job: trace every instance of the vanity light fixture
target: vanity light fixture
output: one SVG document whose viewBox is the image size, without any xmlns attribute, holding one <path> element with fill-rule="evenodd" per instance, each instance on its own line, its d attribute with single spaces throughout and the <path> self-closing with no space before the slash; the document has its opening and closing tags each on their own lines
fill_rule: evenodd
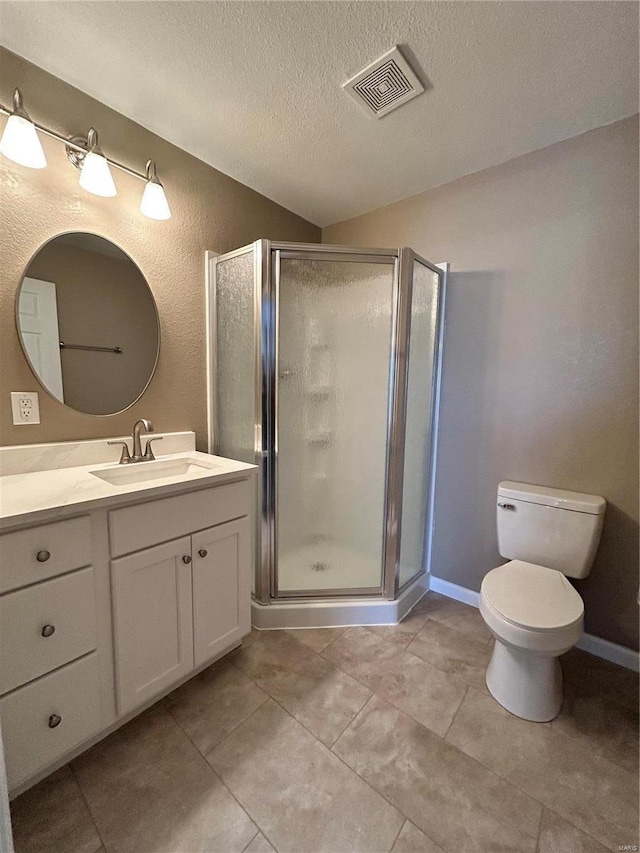
<svg viewBox="0 0 640 853">
<path fill-rule="evenodd" d="M 146 173 L 142 174 L 104 155 L 98 144 L 98 134 L 94 128 L 90 128 L 86 138 L 76 136 L 66 137 L 32 120 L 24 109 L 20 90 L 15 88 L 13 98 L 14 109 L 10 110 L 0 103 L 0 113 L 9 116 L 0 143 L 0 153 L 18 164 L 32 168 L 45 168 L 47 163 L 38 135 L 38 131 L 64 144 L 68 158 L 74 167 L 80 171 L 80 186 L 90 193 L 104 197 L 114 197 L 117 193 L 110 166 L 146 183 L 140 208 L 143 215 L 156 220 L 166 220 L 172 216 L 163 187 L 157 176 L 155 162 L 151 160 L 147 161 Z"/>
<path fill-rule="evenodd" d="M 81 187 L 92 194 L 104 197 L 115 197 L 117 192 L 107 160 L 98 145 L 98 135 L 94 128 L 90 128 L 87 137 L 88 150 L 82 161 L 79 183 Z"/>
<path fill-rule="evenodd" d="M 143 194 L 140 206 L 141 212 L 150 219 L 165 220 L 171 218 L 171 213 L 163 187 L 157 176 L 156 169 L 156 165 L 153 160 L 149 160 L 146 165 L 147 182 Z"/>
<path fill-rule="evenodd" d="M 13 95 L 13 111 L 3 110 L 9 117 L 0 141 L 0 151 L 4 156 L 20 165 L 30 168 L 41 169 L 46 167 L 47 163 L 35 126 L 24 108 L 20 91 L 16 88 Z"/>
</svg>

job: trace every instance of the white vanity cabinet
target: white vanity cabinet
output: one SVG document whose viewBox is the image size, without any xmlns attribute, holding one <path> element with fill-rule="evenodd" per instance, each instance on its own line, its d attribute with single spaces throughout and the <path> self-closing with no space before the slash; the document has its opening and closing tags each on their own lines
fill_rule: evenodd
<svg viewBox="0 0 640 853">
<path fill-rule="evenodd" d="M 211 660 L 242 639 L 250 630 L 250 579 L 246 567 L 249 561 L 249 525 L 246 517 L 114 560 L 111 565 L 114 608 L 114 637 L 116 657 L 116 688 L 119 713 L 126 713 L 173 684 L 183 676 Z"/>
<path fill-rule="evenodd" d="M 244 517 L 195 534 L 191 538 L 193 559 L 192 564 L 194 641 L 194 660 L 196 668 L 218 656 L 231 644 L 238 644 L 251 629 L 251 583 L 250 574 L 242 568 L 250 564 L 250 534 L 249 519 Z"/>
<path fill-rule="evenodd" d="M 240 469 L 233 480 L 227 475 L 220 484 L 189 484 L 182 490 L 148 490 L 145 497 L 129 493 L 105 506 L 45 523 L 8 527 L 0 534 L 0 714 L 9 788 L 15 795 L 92 744 L 197 672 L 238 645 L 251 629 L 251 514 L 253 506 L 253 466 L 235 463 Z"/>
<path fill-rule="evenodd" d="M 97 588 L 89 516 L 7 533 L 0 537 L 0 708 L 9 786 L 16 787 L 97 732 L 104 721 L 98 655 L 99 622 L 96 605 Z"/>
<path fill-rule="evenodd" d="M 249 483 L 245 481 L 163 499 L 110 513 L 111 555 L 145 546 L 154 541 L 163 542 L 111 560 L 117 704 L 121 714 L 136 708 L 195 668 L 199 667 L 239 642 L 250 630 L 250 531 L 248 517 L 251 498 Z M 217 523 L 201 530 L 211 520 Z M 183 535 L 163 541 L 177 533 Z"/>
<path fill-rule="evenodd" d="M 115 560 L 111 563 L 117 703 L 120 714 L 128 712 L 171 685 L 194 668 L 193 651 L 192 588 L 190 565 L 185 563 L 185 556 L 190 561 L 190 541 L 186 537 Z"/>
</svg>

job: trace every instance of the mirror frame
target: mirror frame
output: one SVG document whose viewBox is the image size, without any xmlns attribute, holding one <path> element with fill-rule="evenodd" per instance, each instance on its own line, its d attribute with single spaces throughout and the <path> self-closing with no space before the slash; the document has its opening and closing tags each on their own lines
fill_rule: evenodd
<svg viewBox="0 0 640 853">
<path fill-rule="evenodd" d="M 57 403 L 75 413 L 89 417 L 104 418 L 119 415 L 131 408 L 140 400 L 147 390 L 155 375 L 160 355 L 161 341 L 161 328 L 159 312 L 155 297 L 147 279 L 139 266 L 125 250 L 111 239 L 101 234 L 77 229 L 58 232 L 46 240 L 32 253 L 23 271 L 16 290 L 15 300 L 15 318 L 16 330 L 22 352 L 29 368 L 39 384 L 49 397 Z M 157 344 L 154 362 L 148 379 L 140 393 L 133 401 L 118 411 L 104 414 L 84 412 L 69 405 L 52 394 L 42 381 L 34 367 L 29 356 L 21 333 L 19 311 L 20 292 L 29 268 L 40 251 L 46 246 L 58 238 L 73 234 L 86 234 L 94 237 L 98 237 L 114 245 L 137 269 L 149 292 L 154 311 L 157 330 Z"/>
</svg>

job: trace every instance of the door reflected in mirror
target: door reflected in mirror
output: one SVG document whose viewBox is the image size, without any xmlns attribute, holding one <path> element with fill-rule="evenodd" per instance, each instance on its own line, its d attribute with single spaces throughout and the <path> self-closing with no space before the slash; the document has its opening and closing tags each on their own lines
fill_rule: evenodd
<svg viewBox="0 0 640 853">
<path fill-rule="evenodd" d="M 52 396 L 77 411 L 95 415 L 113 414 L 128 408 L 141 396 L 153 376 L 159 352 L 159 324 L 156 306 L 148 284 L 138 267 L 127 254 L 112 242 L 93 234 L 74 232 L 55 237 L 42 246 L 28 265 L 17 294 L 16 313 L 19 337 L 30 367 L 41 384 Z"/>
</svg>

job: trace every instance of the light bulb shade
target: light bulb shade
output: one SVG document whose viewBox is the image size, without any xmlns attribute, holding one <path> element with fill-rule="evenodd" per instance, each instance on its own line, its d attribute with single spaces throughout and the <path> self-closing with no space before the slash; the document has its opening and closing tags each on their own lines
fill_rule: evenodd
<svg viewBox="0 0 640 853">
<path fill-rule="evenodd" d="M 45 156 L 35 127 L 29 119 L 12 113 L 9 117 L 0 141 L 0 153 L 14 162 L 26 167 L 38 169 L 45 168 L 47 164 Z"/>
<path fill-rule="evenodd" d="M 171 213 L 162 184 L 155 177 L 146 182 L 140 206 L 140 211 L 149 218 L 157 220 L 166 220 L 171 217 Z"/>
<path fill-rule="evenodd" d="M 91 150 L 84 156 L 79 182 L 81 187 L 92 194 L 104 197 L 111 197 L 116 196 L 117 192 L 116 188 L 107 160 L 99 151 Z"/>
</svg>

